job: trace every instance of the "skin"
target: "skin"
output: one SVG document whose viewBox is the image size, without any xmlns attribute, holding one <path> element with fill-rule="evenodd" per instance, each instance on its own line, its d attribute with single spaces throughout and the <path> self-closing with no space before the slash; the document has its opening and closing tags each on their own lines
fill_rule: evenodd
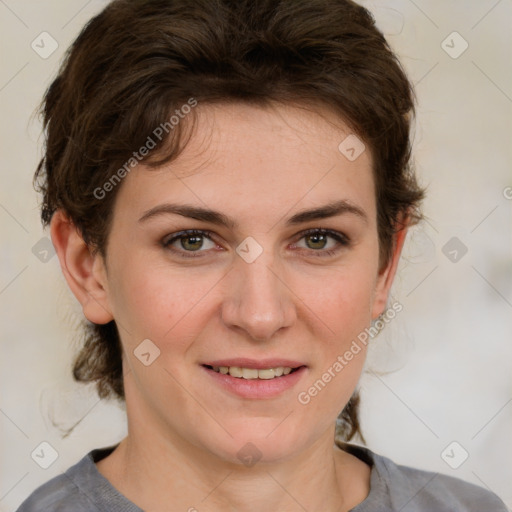
<svg viewBox="0 0 512 512">
<path fill-rule="evenodd" d="M 51 234 L 66 279 L 89 320 L 96 323 L 118 322 L 124 352 L 123 363 L 129 434 L 111 455 L 97 464 L 98 470 L 122 493 L 144 510 L 255 511 L 346 511 L 363 501 L 370 491 L 370 468 L 357 458 L 333 446 L 336 417 L 356 388 L 365 360 L 364 348 L 305 406 L 297 400 L 299 392 L 307 390 L 349 348 L 352 341 L 384 311 L 405 236 L 405 228 L 396 235 L 392 257 L 384 267 L 380 263 L 371 152 L 367 149 L 352 163 L 338 151 L 338 146 L 351 130 L 329 111 L 286 105 L 264 108 L 240 104 L 198 105 L 198 123 L 188 145 L 176 160 L 155 171 L 141 164 L 124 179 L 116 199 L 106 259 L 90 250 L 61 210 L 52 219 Z M 219 387 L 200 363 L 228 357 L 280 357 L 298 360 L 308 367 L 295 386 L 276 397 L 264 399 L 240 398 Z M 235 229 L 171 214 L 155 215 L 143 221 L 138 220 L 147 212 L 162 203 L 184 203 L 218 210 L 239 223 Z M 286 220 L 297 212 L 342 199 L 362 210 L 363 216 L 350 212 L 287 227 Z M 160 357 L 146 367 L 132 353 L 143 339 L 150 339 L 160 349 Z M 166 248 L 161 240 L 186 228 L 211 231 L 214 240 L 181 239 Z M 264 251 L 254 262 L 248 263 L 234 251 L 248 235 L 254 238 Z M 300 233 L 309 228 L 327 228 L 343 234 L 351 240 L 345 247 L 330 237 L 318 239 Z M 256 464 L 247 468 L 236 455 L 250 441 L 262 455 Z M 199 258 L 179 257 L 192 247 L 199 248 Z M 334 247 L 335 255 L 317 256 Z"/>
</svg>

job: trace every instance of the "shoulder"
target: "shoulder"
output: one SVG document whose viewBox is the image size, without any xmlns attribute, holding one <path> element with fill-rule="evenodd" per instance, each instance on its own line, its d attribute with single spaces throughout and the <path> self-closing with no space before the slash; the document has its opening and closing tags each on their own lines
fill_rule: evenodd
<svg viewBox="0 0 512 512">
<path fill-rule="evenodd" d="M 411 510 L 416 511 L 428 510 L 433 511 L 453 510 L 459 512 L 479 512 L 483 510 L 490 512 L 506 512 L 507 509 L 502 501 L 493 493 L 483 488 L 454 477 L 438 473 L 416 469 L 406 466 L 396 464 L 388 458 L 376 455 L 378 465 L 386 480 L 390 485 L 392 493 L 397 501 L 404 503 L 405 500 L 409 500 Z"/>
<path fill-rule="evenodd" d="M 80 470 L 79 466 L 83 464 L 82 460 L 66 472 L 53 478 L 33 491 L 31 495 L 22 503 L 16 512 L 61 512 L 73 510 L 77 512 L 88 511 L 94 512 L 99 510 L 83 491 L 82 491 L 68 474 L 70 470 Z"/>
<path fill-rule="evenodd" d="M 21 505 L 16 512 L 98 512 L 102 510 L 136 511 L 140 510 L 118 493 L 98 471 L 94 463 L 109 454 L 115 447 L 110 447 L 91 451 L 78 462 L 63 473 L 53 478 L 35 490 Z"/>
<path fill-rule="evenodd" d="M 508 512 L 507 508 L 500 498 L 486 489 L 454 477 L 397 464 L 388 458 L 374 453 L 365 448 L 345 445 L 352 454 L 360 457 L 372 466 L 370 495 L 361 505 L 370 505 L 370 507 L 362 507 L 361 511 L 372 510 L 371 505 L 386 502 L 389 511 L 416 512 L 482 512 Z M 359 507 L 355 507 L 354 512 L 359 512 Z"/>
</svg>

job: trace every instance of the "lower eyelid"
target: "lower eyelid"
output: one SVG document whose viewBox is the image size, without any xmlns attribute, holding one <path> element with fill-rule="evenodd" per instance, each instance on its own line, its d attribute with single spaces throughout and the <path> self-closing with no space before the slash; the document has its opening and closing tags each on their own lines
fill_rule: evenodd
<svg viewBox="0 0 512 512">
<path fill-rule="evenodd" d="M 161 243 L 165 248 L 169 247 L 176 242 L 180 241 L 182 239 L 191 238 L 195 236 L 201 237 L 215 244 L 217 244 L 211 235 L 207 232 L 195 232 L 193 233 L 183 233 L 170 236 L 163 239 Z M 207 252 L 205 251 L 183 251 L 188 253 L 197 252 Z"/>
<path fill-rule="evenodd" d="M 347 236 L 342 233 L 327 231 L 313 231 L 315 230 L 301 234 L 297 241 L 299 241 L 303 239 L 309 235 L 319 234 L 324 235 L 333 240 L 339 245 L 346 246 L 350 244 L 350 240 Z"/>
<path fill-rule="evenodd" d="M 317 249 L 299 248 L 300 251 L 306 251 L 312 254 L 318 253 L 317 256 L 325 255 L 329 256 L 334 254 L 343 248 L 350 245 L 350 240 L 342 233 L 334 232 L 318 229 L 313 229 L 299 234 L 299 239 L 291 245 L 294 245 L 309 235 L 318 234 L 322 234 L 332 239 L 337 243 L 336 247 L 329 249 Z M 163 239 L 162 244 L 165 248 L 176 253 L 190 255 L 185 257 L 193 257 L 194 254 L 208 253 L 212 249 L 193 251 L 188 251 L 181 249 L 175 249 L 169 246 L 181 239 L 194 236 L 194 235 L 202 237 L 210 241 L 217 246 L 221 245 L 214 240 L 212 232 L 197 230 L 192 230 L 189 233 L 185 232 L 177 233 Z"/>
</svg>

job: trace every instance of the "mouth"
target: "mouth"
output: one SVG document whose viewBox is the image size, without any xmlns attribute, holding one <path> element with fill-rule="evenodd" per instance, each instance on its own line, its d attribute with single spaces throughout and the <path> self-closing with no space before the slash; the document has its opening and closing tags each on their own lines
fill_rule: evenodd
<svg viewBox="0 0 512 512">
<path fill-rule="evenodd" d="M 202 365 L 206 368 L 220 374 L 229 375 L 234 378 L 250 380 L 273 380 L 288 375 L 297 371 L 305 365 L 303 365 L 296 367 L 284 366 L 280 366 L 265 368 L 249 368 L 237 366 L 224 366 Z"/>
<path fill-rule="evenodd" d="M 277 358 L 261 360 L 245 358 L 232 358 L 205 362 L 200 365 L 209 377 L 209 381 L 215 388 L 219 388 L 244 399 L 268 399 L 275 398 L 295 387 L 308 373 L 308 366 L 299 361 Z"/>
</svg>

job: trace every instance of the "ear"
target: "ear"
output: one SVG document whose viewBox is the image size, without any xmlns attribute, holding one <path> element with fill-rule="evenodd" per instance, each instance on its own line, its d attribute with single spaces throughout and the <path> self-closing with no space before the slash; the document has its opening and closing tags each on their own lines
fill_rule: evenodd
<svg viewBox="0 0 512 512">
<path fill-rule="evenodd" d="M 62 271 L 71 290 L 80 303 L 84 314 L 89 321 L 98 324 L 105 324 L 114 319 L 109 305 L 107 287 L 106 270 L 103 258 L 99 253 L 94 253 L 84 241 L 77 228 L 64 214 L 61 210 L 57 210 L 53 215 L 50 228 L 52 241 L 59 258 Z"/>
<path fill-rule="evenodd" d="M 407 233 L 408 225 L 408 220 L 406 217 L 406 221 L 400 223 L 401 227 L 399 231 L 397 231 L 393 238 L 392 252 L 389 261 L 385 267 L 380 270 L 377 279 L 373 305 L 372 306 L 372 320 L 376 319 L 385 311 L 389 294 L 396 272 Z"/>
</svg>

